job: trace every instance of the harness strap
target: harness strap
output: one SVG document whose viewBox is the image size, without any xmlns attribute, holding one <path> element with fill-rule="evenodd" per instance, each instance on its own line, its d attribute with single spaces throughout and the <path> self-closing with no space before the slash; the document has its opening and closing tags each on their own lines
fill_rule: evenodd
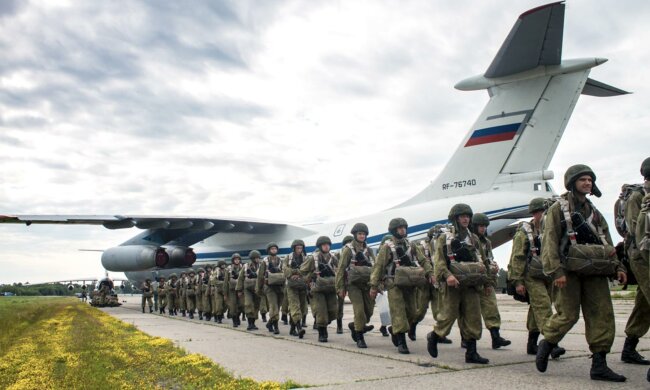
<svg viewBox="0 0 650 390">
<path fill-rule="evenodd" d="M 565 220 L 566 224 L 568 237 L 571 245 L 577 245 L 576 233 L 573 228 L 573 224 L 571 219 L 569 202 L 563 198 L 559 198 L 558 201 L 560 204 L 561 210 L 564 215 Z"/>
</svg>

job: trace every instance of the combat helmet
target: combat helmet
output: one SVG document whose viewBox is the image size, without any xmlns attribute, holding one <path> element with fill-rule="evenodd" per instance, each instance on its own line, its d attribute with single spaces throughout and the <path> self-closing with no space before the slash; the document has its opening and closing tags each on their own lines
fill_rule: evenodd
<svg viewBox="0 0 650 390">
<path fill-rule="evenodd" d="M 541 211 L 545 211 L 547 207 L 546 206 L 546 199 L 539 197 L 535 198 L 530 201 L 528 209 L 530 214 L 533 214 L 534 212 Z"/>
<path fill-rule="evenodd" d="M 294 239 L 291 245 L 291 249 L 294 250 L 296 246 L 302 246 L 304 251 L 305 246 L 304 241 L 300 239 Z"/>
<path fill-rule="evenodd" d="M 274 247 L 278 250 L 279 250 L 279 246 L 275 242 L 271 242 L 269 243 L 268 243 L 266 247 L 266 251 L 269 252 L 270 248 Z"/>
<path fill-rule="evenodd" d="M 260 252 L 256 250 L 252 250 L 249 254 L 249 258 L 252 260 L 256 258 L 258 258 L 258 260 L 261 256 Z"/>
<path fill-rule="evenodd" d="M 233 253 L 231 257 L 231 262 L 235 260 L 237 257 L 241 262 L 241 255 L 238 253 Z"/>
<path fill-rule="evenodd" d="M 227 266 L 227 265 L 226 261 L 222 260 L 220 260 L 219 262 L 218 260 L 217 267 L 223 267 Z"/>
<path fill-rule="evenodd" d="M 202 268 L 198 268 L 197 273 L 205 273 L 205 269 L 201 267 Z"/>
<path fill-rule="evenodd" d="M 332 245 L 332 243 L 329 237 L 327 236 L 319 236 L 316 242 L 316 247 L 320 249 L 321 245 L 326 244 Z"/>
<path fill-rule="evenodd" d="M 596 176 L 592 169 L 588 166 L 583 164 L 577 164 L 568 168 L 564 176 L 564 182 L 565 188 L 569 191 L 573 191 L 575 182 L 576 180 L 585 175 L 589 175 L 592 179 L 592 189 L 591 194 L 599 198 L 602 194 L 598 188 L 596 184 Z"/>
<path fill-rule="evenodd" d="M 369 230 L 366 224 L 364 223 L 357 223 L 352 227 L 351 232 L 354 237 L 356 237 L 357 232 L 363 232 L 367 235 L 369 234 Z"/>
<path fill-rule="evenodd" d="M 473 215 L 472 220 L 472 224 L 477 226 L 481 225 L 482 226 L 489 226 L 490 222 L 490 221 L 486 214 L 482 213 L 477 213 Z"/>
<path fill-rule="evenodd" d="M 178 275 L 175 273 L 171 273 L 173 274 L 170 274 L 169 278 L 171 279 L 174 278 L 178 278 Z"/>
<path fill-rule="evenodd" d="M 650 179 L 650 157 L 648 157 L 642 162 L 640 170 L 642 176 L 647 179 Z"/>
<path fill-rule="evenodd" d="M 354 237 L 350 235 L 348 235 L 343 238 L 342 243 L 343 246 L 346 245 L 354 240 Z"/>
<path fill-rule="evenodd" d="M 454 223 L 455 222 L 457 217 L 461 215 L 469 215 L 471 219 L 472 216 L 473 218 L 473 212 L 470 206 L 466 204 L 462 203 L 459 203 L 452 206 L 448 216 L 450 222 Z"/>
<path fill-rule="evenodd" d="M 401 218 L 393 218 L 389 223 L 388 229 L 390 233 L 394 236 L 399 238 L 403 238 L 402 236 L 398 235 L 397 230 L 399 227 L 403 227 L 408 228 L 408 224 L 405 219 Z"/>
</svg>

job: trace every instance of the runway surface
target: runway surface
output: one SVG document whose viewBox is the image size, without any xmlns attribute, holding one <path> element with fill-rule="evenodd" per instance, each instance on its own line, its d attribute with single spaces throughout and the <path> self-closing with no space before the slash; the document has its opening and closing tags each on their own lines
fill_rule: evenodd
<svg viewBox="0 0 650 390">
<path fill-rule="evenodd" d="M 344 334 L 336 335 L 335 322 L 329 326 L 329 343 L 318 343 L 318 331 L 310 329 L 314 319 L 309 314 L 307 332 L 303 340 L 288 335 L 289 327 L 280 324 L 280 336 L 268 332 L 261 320 L 256 321 L 259 331 L 246 331 L 246 321 L 238 328 L 233 328 L 229 320 L 222 324 L 185 318 L 140 313 L 140 296 L 121 295 L 123 306 L 116 308 L 103 308 L 105 312 L 151 335 L 167 338 L 188 351 L 205 355 L 238 376 L 264 380 L 284 381 L 290 379 L 302 384 L 334 389 L 394 389 L 404 386 L 414 389 L 427 388 L 464 389 L 481 387 L 530 389 L 535 388 L 572 389 L 589 387 L 593 389 L 632 388 L 650 388 L 650 384 L 645 380 L 648 366 L 638 366 L 622 363 L 619 358 L 625 338 L 624 327 L 633 305 L 633 300 L 614 300 L 617 336 L 608 363 L 613 370 L 628 377 L 627 383 L 615 384 L 589 380 L 590 354 L 584 335 L 584 322 L 580 320 L 561 344 L 568 351 L 559 361 L 551 361 L 545 374 L 537 372 L 534 365 L 534 357 L 526 354 L 527 331 L 525 326 L 527 305 L 516 302 L 506 295 L 497 295 L 502 319 L 501 335 L 513 342 L 511 346 L 492 351 L 489 332 L 484 329 L 482 338 L 478 343 L 479 354 L 491 360 L 488 365 L 465 364 L 464 350 L 460 349 L 460 336 L 456 325 L 450 336 L 454 344 L 439 346 L 439 357 L 433 360 L 426 351 L 426 334 L 432 330 L 433 320 L 430 314 L 417 328 L 417 341 L 407 340 L 411 355 L 399 355 L 388 337 L 383 337 L 379 332 L 379 314 L 373 316 L 374 330 L 366 335 L 367 349 L 358 349 L 352 340 L 346 325 L 352 319 L 352 306 L 345 304 Z M 647 335 L 639 342 L 638 351 L 650 358 L 650 339 Z"/>
</svg>

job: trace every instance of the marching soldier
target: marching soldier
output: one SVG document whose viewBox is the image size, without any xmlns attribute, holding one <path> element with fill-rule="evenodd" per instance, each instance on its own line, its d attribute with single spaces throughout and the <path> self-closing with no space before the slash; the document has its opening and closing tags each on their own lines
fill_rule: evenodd
<svg viewBox="0 0 650 390">
<path fill-rule="evenodd" d="M 303 277 L 300 272 L 300 268 L 305 260 L 304 248 L 305 246 L 303 240 L 294 240 L 291 245 L 292 252 L 284 259 L 283 266 L 283 270 L 284 274 L 287 279 L 287 292 L 291 324 L 290 335 L 297 335 L 301 340 L 304 336 L 305 332 L 302 325 L 307 313 L 307 286 Z"/>
<path fill-rule="evenodd" d="M 328 336 L 327 327 L 337 316 L 337 294 L 334 286 L 335 272 L 335 267 L 332 263 L 336 258 L 330 253 L 331 241 L 329 237 L 322 236 L 317 239 L 316 244 L 317 249 L 301 266 L 300 271 L 304 275 L 305 279 L 311 283 L 311 294 L 312 292 L 311 304 L 312 312 L 315 317 L 315 322 L 319 335 L 318 342 L 328 342 Z"/>
<path fill-rule="evenodd" d="M 548 210 L 545 218 L 542 243 L 542 259 L 544 272 L 552 277 L 554 285 L 557 289 L 556 302 L 557 312 L 550 317 L 543 326 L 544 339 L 539 344 L 536 359 L 536 367 L 541 373 L 546 371 L 549 357 L 552 351 L 578 320 L 581 306 L 586 326 L 586 338 L 592 353 L 592 366 L 589 374 L 592 380 L 623 382 L 627 378 L 614 372 L 607 366 L 606 356 L 610 351 L 615 335 L 614 313 L 610 294 L 608 276 L 616 275 L 622 284 L 627 281 L 625 269 L 618 261 L 611 239 L 607 223 L 602 215 L 587 198 L 590 193 L 599 197 L 601 193 L 595 183 L 596 175 L 587 165 L 572 165 L 564 175 L 564 183 L 567 190 Z M 604 267 L 599 269 L 589 267 L 595 262 Z"/>
<path fill-rule="evenodd" d="M 480 299 L 481 313 L 486 327 L 490 333 L 492 341 L 492 349 L 497 349 L 511 344 L 511 341 L 505 339 L 500 335 L 501 319 L 498 307 L 495 289 L 497 284 L 497 279 L 499 271 L 499 266 L 494 260 L 491 241 L 487 237 L 487 228 L 490 222 L 488 216 L 482 213 L 475 213 L 472 219 L 472 230 L 478 237 L 481 251 L 488 275 L 488 283 L 484 285 L 484 290 L 480 295 Z"/>
<path fill-rule="evenodd" d="M 226 309 L 226 300 L 224 294 L 224 282 L 226 275 L 226 261 L 220 260 L 215 268 L 214 268 L 209 280 L 210 288 L 212 292 L 212 308 L 215 322 L 221 324 L 223 320 Z"/>
<path fill-rule="evenodd" d="M 232 317 L 233 327 L 238 327 L 241 323 L 241 316 L 242 300 L 236 292 L 236 286 L 239 275 L 242 268 L 241 261 L 241 257 L 238 253 L 234 253 L 231 257 L 231 265 L 228 267 L 224 284 L 224 294 L 227 294 L 227 297 L 229 309 L 228 314 L 231 319 Z"/>
<path fill-rule="evenodd" d="M 343 334 L 342 321 L 343 321 L 344 305 L 345 299 L 338 294 L 337 295 L 337 329 L 336 334 Z M 335 257 L 333 263 L 336 269 L 336 272 L 338 272 L 339 265 L 340 263 L 341 253 L 338 253 Z M 342 249 L 346 245 L 355 239 L 350 235 L 348 235 L 343 238 L 342 243 Z"/>
<path fill-rule="evenodd" d="M 206 272 L 203 278 L 202 292 L 203 306 L 203 313 L 205 321 L 210 321 L 212 316 L 212 299 L 210 287 L 209 283 L 210 277 L 213 269 L 212 265 L 207 264 L 205 267 Z"/>
<path fill-rule="evenodd" d="M 166 284 L 167 304 L 169 308 L 168 312 L 170 316 L 177 315 L 178 286 L 178 276 L 173 272 L 170 276 L 170 280 Z"/>
<path fill-rule="evenodd" d="M 268 256 L 262 261 L 258 272 L 257 287 L 257 292 L 266 296 L 268 304 L 269 314 L 269 318 L 266 326 L 269 332 L 276 334 L 280 334 L 278 325 L 280 308 L 284 299 L 285 287 L 285 278 L 282 269 L 282 261 L 277 254 L 278 250 L 278 245 L 272 242 L 268 244 L 266 249 Z"/>
<path fill-rule="evenodd" d="M 187 273 L 184 271 L 180 273 L 178 291 L 179 307 L 182 317 L 186 317 L 187 305 L 186 291 L 187 285 Z"/>
<path fill-rule="evenodd" d="M 158 292 L 159 283 L 157 277 L 154 277 L 154 279 L 151 284 L 153 293 L 154 306 L 154 310 L 159 313 L 158 300 L 159 299 Z"/>
<path fill-rule="evenodd" d="M 153 293 L 153 288 L 151 284 L 151 279 L 147 278 L 143 284 L 141 288 L 142 292 L 142 313 L 146 312 L 145 311 L 145 302 L 149 303 L 148 304 L 149 309 L 149 313 L 153 313 L 153 303 L 152 299 Z"/>
<path fill-rule="evenodd" d="M 481 336 L 482 327 L 480 309 L 480 292 L 484 291 L 483 286 L 488 278 L 481 256 L 479 246 L 479 238 L 469 230 L 473 213 L 471 207 L 465 204 L 456 204 L 450 209 L 449 220 L 453 226 L 451 232 L 447 232 L 439 237 L 435 244 L 434 265 L 436 278 L 442 285 L 440 290 L 441 298 L 441 304 L 434 330 L 427 335 L 427 350 L 432 357 L 436 358 L 438 354 L 437 344 L 441 338 L 449 334 L 455 320 L 460 318 L 459 325 L 461 336 L 466 345 L 465 359 L 466 363 L 488 364 L 489 360 L 480 356 L 477 351 L 476 344 Z M 482 276 L 477 278 L 469 277 L 473 274 Z"/>
<path fill-rule="evenodd" d="M 647 259 L 644 260 L 635 239 L 637 222 L 646 191 L 632 191 L 625 203 L 625 223 L 627 230 L 625 237 L 625 246 L 628 256 L 632 273 L 636 276 L 638 286 L 634 306 L 625 328 L 626 338 L 622 352 L 621 361 L 628 363 L 646 365 L 650 365 L 650 361 L 642 356 L 635 350 L 640 338 L 645 335 L 650 327 L 650 268 Z M 640 171 L 645 181 L 645 188 L 650 188 L 650 157 L 643 161 Z"/>
<path fill-rule="evenodd" d="M 187 281 L 185 288 L 185 293 L 187 305 L 188 315 L 190 319 L 194 319 L 194 313 L 196 306 L 196 285 L 197 281 L 195 272 L 193 269 L 188 272 Z"/>
<path fill-rule="evenodd" d="M 167 302 L 167 296 L 165 286 L 165 278 L 161 276 L 158 279 L 159 284 L 158 288 L 159 304 L 159 313 L 161 314 L 165 314 L 165 310 Z"/>
<path fill-rule="evenodd" d="M 646 159 L 641 167 L 644 169 L 643 173 L 645 177 L 644 189 L 646 193 L 642 202 L 642 207 L 637 219 L 636 229 L 635 230 L 635 241 L 642 258 L 647 265 L 650 260 L 650 162 Z M 650 369 L 648 369 L 646 378 L 649 383 L 650 381 Z"/>
<path fill-rule="evenodd" d="M 370 280 L 370 299 L 376 299 L 380 283 L 384 282 L 388 290 L 388 296 L 391 319 L 391 332 L 393 344 L 398 348 L 398 352 L 402 354 L 410 354 L 406 342 L 406 334 L 410 329 L 414 329 L 417 313 L 417 292 L 416 287 L 433 283 L 433 268 L 430 262 L 424 255 L 418 246 L 409 242 L 407 235 L 408 223 L 402 218 L 395 218 L 390 221 L 388 229 L 392 236 L 382 244 L 375 262 Z"/>
<path fill-rule="evenodd" d="M 369 283 L 374 257 L 371 249 L 367 246 L 366 241 L 369 231 L 367 225 L 363 223 L 356 223 L 351 230 L 353 241 L 345 245 L 341 252 L 341 256 L 335 279 L 337 295 L 344 300 L 346 293 L 353 305 L 354 321 L 347 324 L 351 331 L 351 337 L 357 344 L 357 348 L 367 348 L 363 334 L 372 330 L 374 326 L 368 325 L 374 309 L 374 299 L 370 295 L 370 288 Z"/>
<path fill-rule="evenodd" d="M 203 296 L 204 287 L 205 271 L 204 267 L 197 270 L 196 281 L 194 286 L 195 290 L 195 303 L 197 311 L 199 316 L 199 320 L 203 320 L 204 303 Z"/>
<path fill-rule="evenodd" d="M 527 320 L 528 339 L 526 351 L 530 355 L 536 355 L 538 338 L 544 324 L 552 314 L 552 303 L 554 299 L 554 293 L 551 279 L 543 273 L 541 261 L 541 223 L 546 207 L 546 200 L 542 198 L 533 198 L 529 204 L 529 211 L 533 218 L 530 222 L 523 222 L 513 238 L 512 251 L 509 266 L 509 274 L 508 278 L 514 284 L 516 293 L 522 296 L 529 295 L 529 306 Z M 554 359 L 564 354 L 566 350 L 558 346 L 553 350 L 551 355 Z"/>
<path fill-rule="evenodd" d="M 258 329 L 254 322 L 257 320 L 261 301 L 260 297 L 255 291 L 259 269 L 259 264 L 261 256 L 260 252 L 256 250 L 252 250 L 249 255 L 250 261 L 243 266 L 238 277 L 236 289 L 240 299 L 244 299 L 245 311 L 248 322 L 247 330 L 258 330 Z"/>
</svg>

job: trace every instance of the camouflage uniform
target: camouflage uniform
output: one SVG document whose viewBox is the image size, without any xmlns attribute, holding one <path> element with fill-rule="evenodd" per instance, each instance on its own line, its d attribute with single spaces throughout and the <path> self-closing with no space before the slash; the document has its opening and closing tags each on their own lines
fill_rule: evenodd
<svg viewBox="0 0 650 390">
<path fill-rule="evenodd" d="M 167 305 L 167 300 L 165 284 L 165 278 L 163 277 L 159 277 L 158 295 L 159 297 L 159 311 L 160 315 L 165 313 L 165 309 Z"/>
<path fill-rule="evenodd" d="M 202 267 L 197 270 L 196 282 L 194 287 L 195 289 L 195 295 L 196 309 L 199 315 L 199 320 L 203 320 L 204 304 L 205 302 L 204 297 L 204 293 L 207 288 L 207 282 L 205 276 L 205 271 Z"/>
<path fill-rule="evenodd" d="M 241 257 L 238 253 L 234 253 L 231 257 L 231 265 L 228 267 L 224 283 L 224 292 L 227 296 L 229 310 L 228 315 L 233 321 L 233 327 L 238 327 L 241 322 L 241 314 L 243 310 L 243 299 L 239 297 L 236 291 L 236 286 L 239 275 L 242 268 L 241 261 Z M 234 263 L 237 258 L 239 263 Z"/>
<path fill-rule="evenodd" d="M 153 294 L 153 290 L 150 279 L 146 279 L 141 288 L 142 292 L 142 301 L 141 305 L 143 314 L 145 311 L 145 302 L 148 303 L 149 311 L 150 313 L 153 312 L 153 303 L 152 298 Z"/>
<path fill-rule="evenodd" d="M 478 213 L 473 216 L 472 223 L 473 228 L 479 240 L 480 251 L 488 273 L 488 283 L 484 286 L 485 290 L 480 293 L 480 297 L 481 313 L 486 327 L 489 331 L 491 336 L 493 349 L 497 349 L 501 347 L 510 345 L 512 343 L 500 336 L 501 319 L 498 307 L 495 289 L 496 289 L 499 266 L 494 260 L 491 242 L 486 235 L 479 233 L 479 226 L 489 226 L 489 218 L 484 214 Z"/>
<path fill-rule="evenodd" d="M 635 299 L 635 304 L 625 328 L 626 338 L 622 355 L 622 360 L 629 363 L 649 365 L 650 361 L 643 358 L 636 350 L 639 339 L 647 333 L 650 327 L 650 269 L 648 260 L 643 258 L 635 239 L 636 234 L 637 222 L 642 206 L 644 195 L 638 191 L 634 191 L 627 200 L 625 207 L 625 222 L 627 226 L 627 234 L 625 238 L 625 246 L 629 259 L 631 269 L 637 280 L 638 286 Z M 641 174 L 645 177 L 643 163 L 641 169 Z M 647 167 L 649 172 L 645 172 L 650 176 L 650 167 Z M 647 164 L 650 165 L 650 158 L 647 158 Z"/>
<path fill-rule="evenodd" d="M 226 275 L 226 261 L 221 260 L 213 270 L 209 280 L 210 288 L 212 292 L 212 312 L 217 323 L 222 323 L 226 309 L 226 301 L 224 295 L 224 282 Z"/>
<path fill-rule="evenodd" d="M 212 292 L 210 288 L 209 282 L 212 271 L 212 266 L 207 264 L 205 274 L 203 278 L 202 284 L 203 316 L 206 321 L 210 321 L 212 314 Z"/>
<path fill-rule="evenodd" d="M 195 288 L 197 281 L 196 275 L 194 270 L 190 270 L 187 277 L 187 282 L 185 285 L 185 294 L 186 298 L 188 315 L 190 319 L 194 319 L 194 312 L 196 308 L 196 288 Z"/>
<path fill-rule="evenodd" d="M 238 294 L 243 294 L 244 296 L 245 313 L 248 321 L 248 326 L 247 330 L 257 330 L 255 323 L 258 317 L 261 300 L 260 296 L 255 291 L 259 269 L 260 252 L 253 250 L 249 255 L 250 261 L 243 266 L 241 270 L 237 281 L 236 290 Z"/>
<path fill-rule="evenodd" d="M 395 218 L 389 222 L 389 231 L 393 237 L 381 245 L 371 274 L 370 283 L 372 295 L 376 296 L 381 282 L 387 286 L 389 307 L 392 323 L 390 329 L 394 345 L 398 348 L 398 352 L 404 354 L 410 353 L 406 343 L 406 333 L 413 329 L 417 316 L 417 290 L 415 286 L 403 287 L 395 285 L 393 280 L 397 267 L 404 267 L 423 268 L 427 282 L 433 275 L 433 268 L 430 261 L 426 257 L 419 246 L 410 243 L 406 236 L 407 222 L 402 218 Z M 399 228 L 404 228 L 404 235 L 399 233 Z M 414 330 L 411 339 L 415 339 Z"/>
<path fill-rule="evenodd" d="M 171 274 L 170 279 L 166 284 L 167 304 L 169 308 L 168 315 L 176 315 L 177 308 L 178 302 L 178 282 L 176 274 Z"/>
<path fill-rule="evenodd" d="M 269 273 L 282 273 L 282 259 L 275 254 L 270 254 L 272 247 L 277 251 L 279 247 L 274 243 L 267 244 L 267 252 L 269 254 L 261 263 L 258 273 L 257 288 L 257 292 L 265 295 L 268 303 L 269 313 L 269 318 L 267 324 L 267 329 L 275 334 L 279 334 L 279 329 L 278 324 L 280 317 L 280 308 L 284 300 L 285 285 L 275 285 L 269 286 L 267 282 L 267 277 Z"/>
<path fill-rule="evenodd" d="M 333 287 L 331 292 L 314 292 L 315 283 L 319 282 L 321 278 L 328 278 L 333 281 L 335 276 L 335 267 L 331 264 L 335 258 L 329 251 L 329 246 L 331 246 L 331 240 L 327 237 L 323 236 L 318 238 L 316 245 L 318 249 L 311 255 L 307 259 L 301 266 L 300 270 L 306 280 L 311 282 L 312 288 L 311 308 L 312 312 L 315 317 L 315 323 L 319 333 L 319 342 L 327 342 L 328 338 L 327 327 L 331 321 L 337 318 L 337 302 L 336 293 Z M 327 250 L 322 249 L 327 245 Z"/>
<path fill-rule="evenodd" d="M 302 328 L 303 316 L 306 316 L 308 311 L 307 302 L 307 296 L 306 283 L 304 288 L 300 287 L 290 287 L 287 279 L 287 291 L 289 308 L 292 328 L 290 333 L 296 333 L 300 339 L 304 337 L 305 330 Z M 293 252 L 283 259 L 283 271 L 286 278 L 295 280 L 298 283 L 305 280 L 300 272 L 300 268 L 306 257 L 305 253 L 296 254 L 295 248 L 300 245 L 304 250 L 305 246 L 303 240 L 294 240 L 291 246 Z"/>
<path fill-rule="evenodd" d="M 181 272 L 180 275 L 178 290 L 179 305 L 178 306 L 181 313 L 184 318 L 186 316 L 187 306 L 186 290 L 187 286 L 187 272 Z"/>
<path fill-rule="evenodd" d="M 368 233 L 368 229 L 366 225 L 361 223 L 356 223 L 352 229 L 353 241 L 345 245 L 341 252 L 341 256 L 336 274 L 335 285 L 337 294 L 344 296 L 347 294 L 353 306 L 354 322 L 348 323 L 351 332 L 351 336 L 359 348 L 367 348 L 363 334 L 375 328 L 368 324 L 372 315 L 374 310 L 375 300 L 370 297 L 370 288 L 369 284 L 364 285 L 358 284 L 348 283 L 348 273 L 351 267 L 372 267 L 374 260 L 374 255 L 371 249 L 366 245 L 365 238 L 362 242 L 357 239 L 359 233 L 365 233 L 367 238 Z"/>
<path fill-rule="evenodd" d="M 450 332 L 454 322 L 458 319 L 461 336 L 465 342 L 466 348 L 465 361 L 469 363 L 488 364 L 488 359 L 481 358 L 476 349 L 476 341 L 481 338 L 482 327 L 481 320 L 480 295 L 483 291 L 483 286 L 465 286 L 461 283 L 455 287 L 450 286 L 448 280 L 453 275 L 448 268 L 451 261 L 447 246 L 448 234 L 452 242 L 451 246 L 456 253 L 458 262 L 482 262 L 479 244 L 479 238 L 468 229 L 460 224 L 460 219 L 464 217 L 472 218 L 473 212 L 467 204 L 457 204 L 452 207 L 449 214 L 449 220 L 453 226 L 452 232 L 441 235 L 435 245 L 434 262 L 435 278 L 440 284 L 441 304 L 434 330 L 427 335 L 427 348 L 430 355 L 435 358 L 438 354 L 437 345 L 442 337 L 447 336 Z"/>
<path fill-rule="evenodd" d="M 565 201 L 559 200 L 548 209 L 545 217 L 542 242 L 542 259 L 544 271 L 556 281 L 562 277 L 566 276 L 566 286 L 557 289 L 556 306 L 557 312 L 550 317 L 543 326 L 544 339 L 539 344 L 536 362 L 538 371 L 545 372 L 551 352 L 579 319 L 581 307 L 584 317 L 587 341 L 592 354 L 592 366 L 590 375 L 592 379 L 615 381 L 624 381 L 625 377 L 616 374 L 607 367 L 606 354 L 610 351 L 615 335 L 615 320 L 607 276 L 587 276 L 565 270 L 563 260 L 565 244 L 569 239 L 561 203 L 567 201 L 569 208 L 570 218 L 579 217 L 591 223 L 605 239 L 603 243 L 613 246 L 606 220 L 587 198 L 582 204 L 575 192 L 576 181 L 590 175 L 592 182 L 592 195 L 601 196 L 595 182 L 597 178 L 590 168 L 584 165 L 576 165 L 569 168 L 565 174 L 565 187 L 570 191 L 560 196 Z M 580 244 L 589 244 L 585 235 L 577 234 L 576 241 Z M 618 263 L 617 272 L 625 273 L 625 268 Z M 604 239 L 597 237 L 598 242 Z"/>
</svg>

